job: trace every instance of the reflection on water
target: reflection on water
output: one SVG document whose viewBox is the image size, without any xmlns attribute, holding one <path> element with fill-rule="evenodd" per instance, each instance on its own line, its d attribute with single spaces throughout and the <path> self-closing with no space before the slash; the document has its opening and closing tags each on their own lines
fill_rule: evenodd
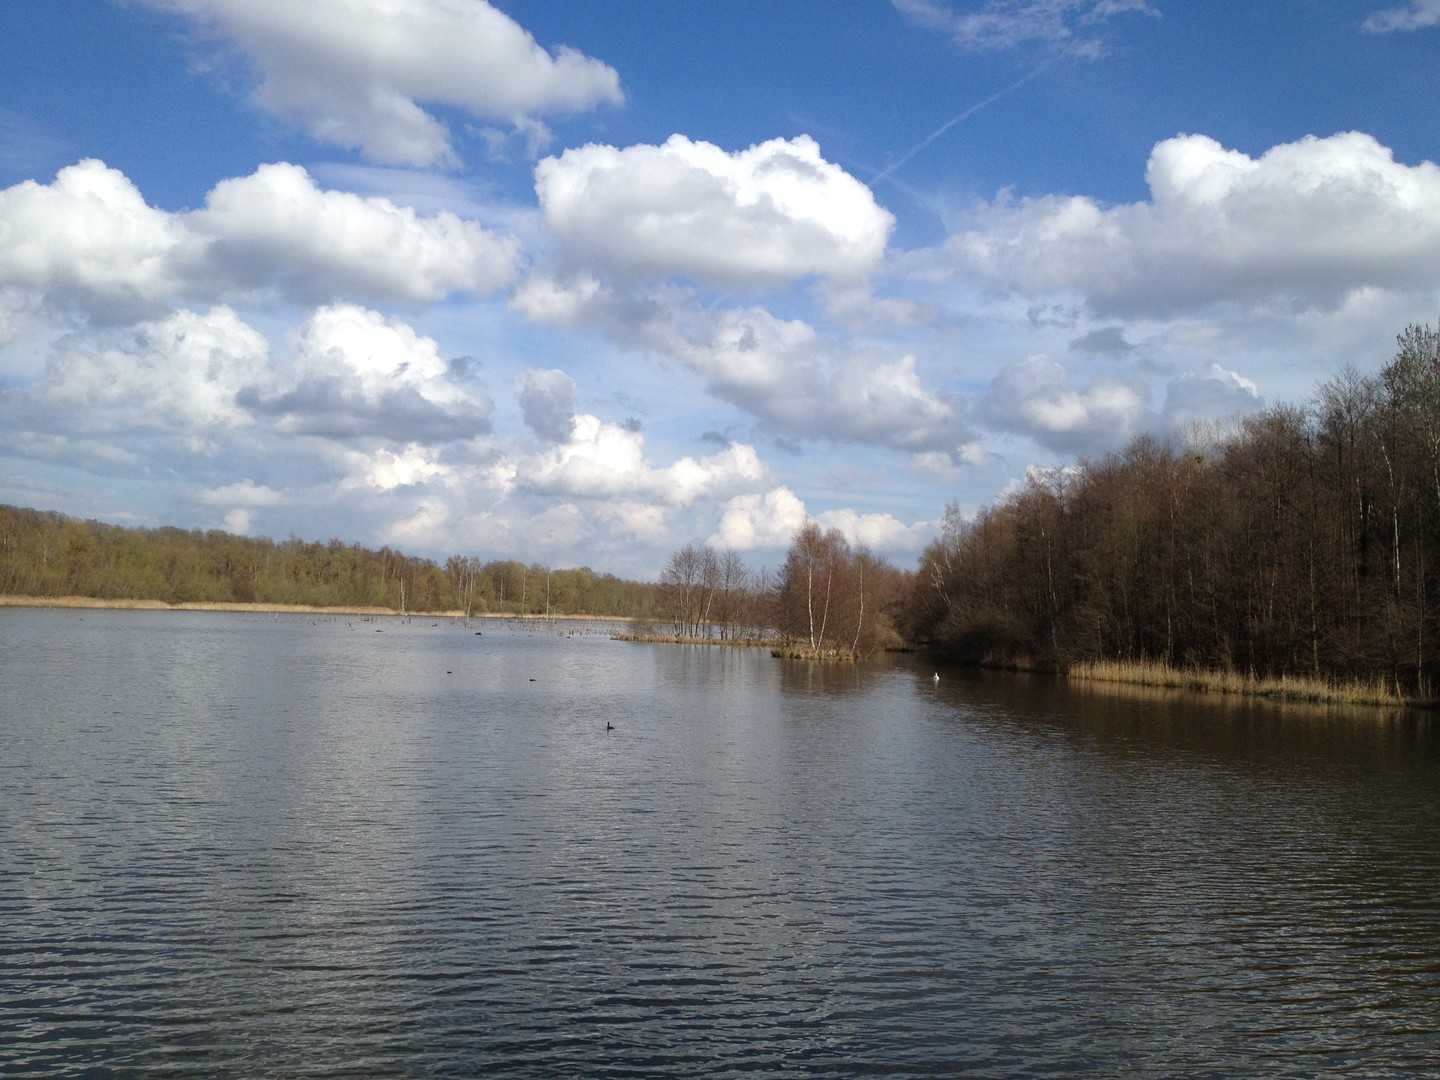
<svg viewBox="0 0 1440 1080">
<path fill-rule="evenodd" d="M 1437 1072 L 1440 993 L 1440 749 L 1430 720 L 1067 685 L 1045 677 L 921 669 L 904 658 L 856 668 L 779 661 L 758 650 L 622 644 L 577 630 L 210 614 L 6 611 L 0 614 L 0 1023 L 0 1071 L 77 1076 L 96 1069 L 147 1075 L 561 1074 L 1410 1075 Z"/>
</svg>

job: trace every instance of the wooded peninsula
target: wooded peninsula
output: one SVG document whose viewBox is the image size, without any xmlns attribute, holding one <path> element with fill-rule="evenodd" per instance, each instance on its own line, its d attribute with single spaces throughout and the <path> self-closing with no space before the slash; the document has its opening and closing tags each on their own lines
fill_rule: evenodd
<svg viewBox="0 0 1440 1080">
<path fill-rule="evenodd" d="M 25 598 L 369 608 L 399 612 L 624 618 L 635 636 L 686 641 L 766 642 L 782 653 L 847 660 L 887 648 L 923 648 L 941 661 L 1064 671 L 1099 678 L 1191 684 L 1205 671 L 1216 687 L 1325 698 L 1343 683 L 1362 700 L 1432 700 L 1440 673 L 1440 331 L 1414 324 L 1399 335 L 1395 358 L 1373 377 L 1348 369 L 1319 387 L 1308 404 L 1276 406 L 1223 429 L 1193 430 L 1182 439 L 1136 438 L 1119 453 L 1057 469 L 1031 470 L 1021 488 L 970 518 L 953 502 L 915 571 L 903 570 L 809 521 L 798 530 L 779 570 L 751 570 L 737 553 L 691 543 L 670 556 L 657 583 L 629 581 L 590 570 L 452 556 L 442 565 L 383 547 L 243 537 L 218 531 L 126 528 L 37 510 L 0 506 L 0 595 Z"/>
</svg>

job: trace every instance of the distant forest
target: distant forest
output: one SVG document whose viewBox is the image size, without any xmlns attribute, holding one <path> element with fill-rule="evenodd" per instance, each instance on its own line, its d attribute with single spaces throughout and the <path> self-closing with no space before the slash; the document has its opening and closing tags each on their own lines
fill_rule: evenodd
<svg viewBox="0 0 1440 1080">
<path fill-rule="evenodd" d="M 617 616 L 647 618 L 655 607 L 657 586 L 596 573 L 588 568 L 554 570 L 513 560 L 485 562 L 461 556 L 450 557 L 443 567 L 428 559 L 409 556 L 386 547 L 374 550 L 336 540 L 325 543 L 243 537 L 219 531 L 127 528 L 35 510 L 0 505 L 0 594 L 46 598 L 72 595 L 105 599 L 155 599 L 170 603 L 198 602 L 380 608 L 398 611 Z"/>
<path fill-rule="evenodd" d="M 385 548 L 245 538 L 221 532 L 123 528 L 34 510 L 0 507 L 0 594 L 368 607 L 413 611 L 618 616 L 683 639 L 775 640 L 801 655 L 846 658 L 903 645 L 925 647 L 942 660 L 1063 670 L 1077 661 L 1130 660 L 1264 677 L 1299 676 L 1383 682 L 1405 696 L 1436 697 L 1440 679 L 1440 332 L 1416 324 L 1400 334 L 1395 358 L 1373 377 L 1347 370 L 1323 385 L 1307 405 L 1274 407 L 1227 430 L 1170 442 L 1143 435 L 1117 454 L 1059 469 L 1032 470 L 1022 490 L 969 518 L 951 503 L 940 536 L 923 552 L 917 571 L 902 571 L 810 521 L 798 531 L 779 571 L 750 571 L 735 553 L 690 544 L 671 555 L 657 583 L 632 582 L 595 572 L 453 556 L 442 566 Z"/>
</svg>

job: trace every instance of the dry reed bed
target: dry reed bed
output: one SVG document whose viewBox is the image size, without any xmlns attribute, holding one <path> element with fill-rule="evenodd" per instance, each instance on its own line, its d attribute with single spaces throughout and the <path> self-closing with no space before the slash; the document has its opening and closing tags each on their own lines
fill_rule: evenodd
<svg viewBox="0 0 1440 1080">
<path fill-rule="evenodd" d="M 1422 703 L 1403 698 L 1391 686 L 1379 681 L 1340 682 L 1306 676 L 1284 676 L 1277 678 L 1260 678 L 1232 672 L 1177 668 L 1156 661 L 1088 661 L 1070 665 L 1066 675 L 1073 679 L 1183 689 L 1203 692 L 1264 697 L 1285 700 L 1331 704 L 1397 707 Z"/>
<path fill-rule="evenodd" d="M 77 596 L 50 597 L 0 596 L 0 607 L 80 608 L 87 609 L 194 611 L 209 611 L 379 616 L 398 615 L 397 611 L 382 607 L 331 607 L 261 603 L 215 602 L 183 602 L 174 604 L 152 599 L 105 599 Z M 424 612 L 425 617 L 463 617 L 463 612 Z"/>
<path fill-rule="evenodd" d="M 86 609 L 204 611 L 370 616 L 408 616 L 416 618 L 479 619 L 499 619 L 529 622 L 563 621 L 576 622 L 621 622 L 630 620 L 622 616 L 570 614 L 520 614 L 500 612 L 472 612 L 468 615 L 459 609 L 439 611 L 402 612 L 386 607 L 294 605 L 271 603 L 211 602 L 182 602 L 173 604 L 154 599 L 105 599 L 79 596 L 45 597 L 0 595 L 0 607 L 77 608 Z"/>
</svg>

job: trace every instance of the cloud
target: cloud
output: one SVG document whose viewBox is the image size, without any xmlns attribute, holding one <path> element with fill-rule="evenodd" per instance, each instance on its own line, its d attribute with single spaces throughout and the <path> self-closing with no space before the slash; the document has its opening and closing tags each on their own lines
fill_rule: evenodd
<svg viewBox="0 0 1440 1080">
<path fill-rule="evenodd" d="M 457 160 L 447 125 L 421 105 L 447 106 L 535 133 L 538 115 L 575 112 L 623 101 L 618 74 L 606 64 L 563 46 L 550 53 L 510 17 L 482 0 L 157 0 L 139 0 L 151 8 L 183 15 L 208 36 L 231 41 L 249 58 L 260 78 L 252 97 L 261 108 L 291 120 L 319 141 L 356 149 L 377 163 L 416 166 L 453 165 Z"/>
<path fill-rule="evenodd" d="M 399 448 L 381 447 L 362 452 L 353 452 L 349 459 L 349 475 L 338 485 L 341 492 L 367 488 L 382 492 L 391 492 L 399 488 L 421 485 L 433 480 L 449 478 L 454 471 L 439 462 L 436 450 L 412 443 Z"/>
<path fill-rule="evenodd" d="M 938 313 L 935 309 L 912 299 L 887 296 L 878 298 L 868 282 L 832 282 L 826 281 L 815 291 L 827 316 L 855 330 L 883 331 L 895 328 L 902 328 L 936 320 Z"/>
<path fill-rule="evenodd" d="M 201 492 L 197 497 L 200 502 L 209 505 L 232 507 L 257 508 L 271 507 L 283 505 L 289 501 L 286 495 L 265 485 L 256 485 L 250 478 L 238 482 Z"/>
<path fill-rule="evenodd" d="M 224 517 L 224 531 L 239 535 L 249 535 L 254 526 L 252 510 L 239 508 L 234 508 L 227 511 Z"/>
<path fill-rule="evenodd" d="M 1104 55 L 1108 48 L 1096 29 L 1119 15 L 1143 14 L 1158 18 L 1159 12 L 1146 0 L 992 0 L 975 10 L 956 11 L 946 0 L 892 0 L 896 8 L 917 24 L 948 33 L 962 47 L 973 50 L 1006 50 L 1037 43 L 1069 56 L 1092 60 Z"/>
<path fill-rule="evenodd" d="M 575 382 L 564 371 L 553 370 L 527 370 L 517 379 L 516 390 L 525 423 L 536 435 L 556 443 L 565 442 L 571 434 L 574 418 Z"/>
<path fill-rule="evenodd" d="M 456 367 L 439 357 L 437 344 L 403 322 L 357 306 L 341 304 L 317 309 L 295 330 L 290 348 L 276 358 L 267 339 L 222 305 L 204 313 L 182 309 L 123 331 L 74 333 L 62 338 L 39 381 L 13 394 L 15 431 L 6 442 L 23 456 L 68 461 L 93 472 L 140 471 L 203 477 L 210 486 L 200 502 L 245 510 L 282 505 L 280 493 L 249 480 L 259 472 L 274 474 L 275 461 L 284 460 L 284 505 L 298 504 L 289 491 L 298 482 L 317 490 L 384 491 L 448 481 L 455 473 L 445 456 L 490 434 L 492 403 L 456 378 Z"/>
<path fill-rule="evenodd" d="M 62 303 L 78 301 L 105 314 L 155 309 L 179 293 L 180 269 L 196 260 L 198 246 L 177 216 L 149 207 L 136 187 L 123 174 L 92 158 L 60 170 L 51 186 L 28 180 L 0 192 L 0 236 L 4 243 L 4 258 L 0 260 L 0 284 L 51 293 Z"/>
<path fill-rule="evenodd" d="M 757 549 L 785 549 L 807 518 L 803 502 L 787 486 L 781 486 L 764 493 L 750 493 L 734 497 L 726 503 L 718 526 L 708 543 L 741 552 Z"/>
<path fill-rule="evenodd" d="M 868 187 L 822 157 L 819 146 L 809 136 L 771 140 L 734 153 L 675 134 L 661 146 L 640 145 L 624 149 L 592 144 L 541 161 L 536 169 L 536 188 L 545 222 L 562 244 L 570 263 L 606 273 L 650 278 L 685 277 L 721 288 L 784 283 L 808 276 L 859 278 L 874 270 L 882 258 L 895 218 L 876 203 Z"/>
<path fill-rule="evenodd" d="M 511 301 L 527 317 L 560 317 L 568 327 L 597 326 L 622 345 L 675 358 L 705 379 L 709 393 L 752 414 L 780 438 L 882 446 L 908 451 L 952 451 L 970 436 L 962 402 L 930 392 L 922 382 L 913 355 L 896 357 L 849 349 L 841 342 L 823 337 L 805 321 L 779 319 L 761 306 L 715 310 L 700 305 L 692 293 L 678 288 L 634 291 L 616 290 L 585 276 L 572 288 L 557 280 L 543 278 L 525 283 Z"/>
<path fill-rule="evenodd" d="M 1050 449 L 1067 454 L 1089 454 L 1116 448 L 1148 425 L 1147 392 L 1142 384 L 1096 373 L 1084 388 L 1073 386 L 1065 368 L 1043 356 L 1034 356 L 1002 368 L 976 403 L 976 417 L 997 430 L 1024 435 Z"/>
<path fill-rule="evenodd" d="M 566 281 L 546 274 L 532 274 L 519 283 L 510 296 L 510 307 L 530 321 L 549 324 L 568 329 L 594 319 L 598 311 L 608 305 L 609 294 L 602 295 L 605 286 L 593 275 L 583 275 Z"/>
<path fill-rule="evenodd" d="M 1386 9 L 1376 12 L 1367 17 L 1362 25 L 1362 29 L 1369 33 L 1379 34 L 1400 31 L 1411 31 L 1440 25 L 1440 0 L 1410 0 L 1404 6 Z"/>
<path fill-rule="evenodd" d="M 820 337 L 809 324 L 795 320 L 780 320 L 761 308 L 701 313 L 684 320 L 657 320 L 643 328 L 647 344 L 683 361 L 704 377 L 712 394 L 746 410 L 782 436 L 835 443 L 858 443 L 906 450 L 949 449 L 962 440 L 966 422 L 957 403 L 939 399 L 921 384 L 913 355 L 893 358 L 851 353 Z"/>
<path fill-rule="evenodd" d="M 421 497 L 399 518 L 390 522 L 383 532 L 386 541 L 409 551 L 435 544 L 435 537 L 445 536 L 449 533 L 453 515 L 450 506 L 440 499 L 433 497 Z"/>
<path fill-rule="evenodd" d="M 1149 392 L 1142 383 L 1097 372 L 1082 386 L 1075 385 L 1069 372 L 1044 356 L 1034 356 L 1003 368 L 975 403 L 975 417 L 995 430 L 1024 436 L 1065 456 L 1091 456 L 1117 450 L 1136 435 L 1146 432 L 1183 433 L 1195 425 L 1222 422 L 1259 411 L 1265 405 L 1254 381 L 1211 361 L 1171 380 L 1166 386 L 1164 404 L 1158 414 L 1148 408 Z"/>
<path fill-rule="evenodd" d="M 534 269 L 511 294 L 510 308 L 530 319 L 573 329 L 597 328 L 623 347 L 673 358 L 700 375 L 712 395 L 753 415 L 776 437 L 951 452 L 968 437 L 961 402 L 933 393 L 921 380 L 917 358 L 856 349 L 798 319 L 780 319 L 761 306 L 727 308 L 702 303 L 695 289 L 674 279 L 717 288 L 776 285 L 814 276 L 821 279 L 820 300 L 831 314 L 854 324 L 909 324 L 927 316 L 919 304 L 875 297 L 865 278 L 882 264 L 893 219 L 863 184 L 826 161 L 810 138 L 776 139 L 733 153 L 677 135 L 660 146 L 586 146 L 541 162 L 535 171 L 542 216 L 560 244 L 555 263 Z"/>
<path fill-rule="evenodd" d="M 27 181 L 0 191 L 0 237 L 4 237 L 5 257 L 0 260 L 0 287 L 20 288 L 105 324 L 156 316 L 177 302 L 218 303 L 262 296 L 306 303 L 345 297 L 371 302 L 430 303 L 456 292 L 486 293 L 508 283 L 518 264 L 518 244 L 447 212 L 424 216 L 384 199 L 318 189 L 304 169 L 286 164 L 261 166 L 252 176 L 220 182 L 199 211 L 174 214 L 150 207 L 127 177 L 97 160 L 88 159 L 62 169 L 49 186 Z"/>
<path fill-rule="evenodd" d="M 268 394 L 252 391 L 241 397 L 250 408 L 273 419 L 279 432 L 336 439 L 379 438 L 392 441 L 433 444 L 467 439 L 489 433 L 493 403 L 486 397 L 472 394 L 452 379 L 452 366 L 439 356 L 437 342 L 416 332 L 404 322 L 355 305 L 337 304 L 315 310 L 296 332 L 294 369 L 288 384 Z M 387 476 L 404 468 L 386 462 Z"/>
<path fill-rule="evenodd" d="M 824 529 L 837 528 L 852 546 L 864 546 L 876 551 L 919 551 L 935 537 L 935 526 L 930 521 L 906 525 L 889 513 L 863 513 L 847 508 L 818 513 L 814 519 Z"/>
<path fill-rule="evenodd" d="M 759 484 L 767 474 L 753 447 L 737 443 L 714 455 L 700 459 L 685 456 L 664 469 L 653 468 L 645 460 L 643 435 L 587 414 L 575 415 L 568 441 L 515 464 L 516 481 L 533 492 L 572 498 L 595 499 L 626 498 L 660 502 L 673 506 L 687 506 L 702 497 L 712 498 Z"/>
<path fill-rule="evenodd" d="M 789 547 L 798 531 L 810 517 L 802 500 L 787 486 L 781 485 L 764 492 L 752 492 L 737 496 L 725 502 L 717 528 L 707 539 L 708 544 L 741 552 L 760 550 L 782 551 Z M 852 545 L 863 545 L 875 551 L 917 552 L 934 537 L 933 523 L 921 522 L 907 526 L 889 513 L 866 513 L 844 508 L 818 513 L 813 519 L 824 529 L 838 529 Z"/>
<path fill-rule="evenodd" d="M 141 423 L 162 423 L 182 429 L 232 429 L 249 425 L 253 418 L 238 400 L 246 389 L 268 380 L 271 370 L 268 341 L 223 305 L 203 314 L 181 309 L 163 319 L 139 323 L 127 336 L 131 339 L 123 348 L 98 348 L 77 340 L 50 361 L 40 388 L 42 395 L 55 402 L 90 409 L 122 409 Z"/>
<path fill-rule="evenodd" d="M 1108 326 L 1098 328 L 1069 342 L 1070 348 L 1075 351 L 1099 355 L 1114 355 L 1123 354 L 1134 350 L 1136 346 L 1125 339 L 1123 326 Z"/>
<path fill-rule="evenodd" d="M 1331 311 L 1368 288 L 1433 292 L 1435 252 L 1440 248 L 1440 168 L 1429 162 L 1407 167 L 1369 135 L 1354 132 L 1278 145 L 1255 159 L 1199 135 L 1182 135 L 1156 144 L 1146 169 L 1151 201 L 1108 208 L 1085 196 L 1000 199 L 976 209 L 970 227 L 952 236 L 945 249 L 957 269 L 997 288 L 1029 296 L 1058 292 L 1079 293 L 1096 313 L 1169 316 L 1219 305 Z"/>
<path fill-rule="evenodd" d="M 1162 414 L 1170 431 L 1181 431 L 1192 424 L 1230 419 L 1259 411 L 1263 406 L 1257 385 L 1252 381 L 1213 362 L 1169 382 Z"/>
<path fill-rule="evenodd" d="M 2 286 L 0 290 L 0 348 L 40 327 L 38 299 L 34 293 L 10 286 Z"/>
<path fill-rule="evenodd" d="M 207 196 L 205 209 L 189 216 L 186 223 L 206 244 L 206 263 L 227 288 L 272 288 L 292 299 L 320 301 L 344 297 L 421 303 L 436 301 L 454 292 L 487 293 L 508 283 L 518 265 L 518 243 L 444 210 L 424 217 L 387 199 L 319 189 L 303 167 L 282 163 L 262 166 L 251 176 L 222 181 Z"/>
</svg>

